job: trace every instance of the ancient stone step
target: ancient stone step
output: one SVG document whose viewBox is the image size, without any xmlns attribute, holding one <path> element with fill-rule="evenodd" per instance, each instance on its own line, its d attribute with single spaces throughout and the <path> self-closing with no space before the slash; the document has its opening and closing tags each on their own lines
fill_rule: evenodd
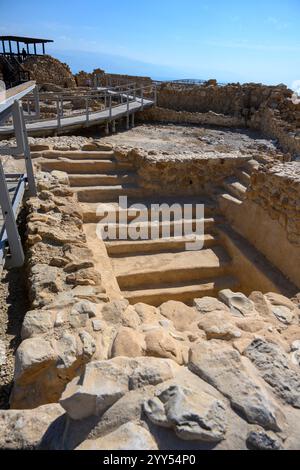
<svg viewBox="0 0 300 470">
<path fill-rule="evenodd" d="M 69 176 L 70 186 L 73 187 L 98 186 L 103 185 L 111 186 L 113 185 L 134 183 L 136 181 L 136 177 L 135 173 L 131 172 L 126 172 L 122 173 L 102 174 L 73 174 Z"/>
<path fill-rule="evenodd" d="M 153 287 L 168 283 L 196 282 L 206 278 L 219 277 L 227 274 L 231 264 L 231 259 L 222 247 L 218 246 L 211 249 L 205 249 L 197 251 L 168 252 L 162 253 L 138 255 L 126 257 L 112 258 L 111 260 L 114 271 L 121 290 L 148 288 L 149 286 Z"/>
<path fill-rule="evenodd" d="M 117 200 L 120 196 L 137 197 L 141 197 L 145 194 L 145 190 L 135 185 L 125 184 L 124 185 L 102 186 L 93 186 L 77 187 L 73 189 L 77 193 L 79 202 L 95 202 L 110 201 L 114 199 Z"/>
<path fill-rule="evenodd" d="M 206 296 L 216 296 L 220 290 L 229 289 L 236 291 L 239 289 L 239 282 L 236 278 L 228 276 L 223 277 L 220 277 L 187 284 L 185 283 L 180 284 L 162 285 L 156 288 L 152 288 L 150 287 L 138 290 L 128 290 L 122 292 L 124 296 L 131 304 L 142 303 L 150 304 L 154 306 L 158 306 L 170 300 L 180 301 L 192 306 L 193 298 L 200 298 Z"/>
<path fill-rule="evenodd" d="M 114 151 L 70 151 L 48 150 L 50 151 L 45 151 L 41 154 L 40 152 L 32 152 L 31 157 L 42 157 L 46 159 L 58 159 L 62 157 L 67 158 L 71 160 L 99 160 L 110 159 L 114 157 Z"/>
<path fill-rule="evenodd" d="M 193 242 L 194 236 L 188 236 L 186 237 L 182 237 L 164 238 L 155 240 L 123 241 L 110 241 L 105 243 L 107 251 L 110 256 L 144 253 L 160 253 L 169 251 L 184 251 L 187 242 Z M 209 234 L 202 235 L 202 239 L 204 248 L 210 248 L 214 246 L 219 242 L 216 236 Z"/>
<path fill-rule="evenodd" d="M 229 194 L 230 194 L 239 199 L 242 200 L 244 199 L 247 188 L 236 178 L 235 177 L 231 177 L 224 181 L 223 186 L 225 190 L 229 192 Z"/>
<path fill-rule="evenodd" d="M 97 160 L 72 160 L 64 158 L 59 159 L 61 160 L 41 160 L 39 163 L 43 171 L 49 171 L 58 170 L 67 172 L 69 174 L 101 174 L 107 172 L 119 171 L 132 169 L 131 163 L 120 163 L 113 159 Z"/>
<path fill-rule="evenodd" d="M 221 208 L 223 203 L 224 206 L 224 204 L 229 207 L 231 203 L 232 204 L 237 205 L 241 205 L 243 202 L 235 197 L 227 193 L 220 193 L 222 194 L 218 195 L 218 200 Z"/>
<path fill-rule="evenodd" d="M 207 198 L 195 199 L 194 198 L 178 200 L 166 199 L 161 199 L 157 202 L 154 198 L 149 199 L 143 198 L 132 199 L 128 198 L 128 202 L 127 206 L 131 210 L 119 208 L 119 203 L 115 201 L 108 201 L 103 204 L 95 203 L 82 203 L 83 215 L 85 223 L 95 223 L 101 220 L 104 216 L 110 213 L 115 213 L 118 221 L 123 217 L 123 220 L 131 221 L 141 214 L 147 213 L 148 217 L 148 221 L 151 213 L 151 204 L 156 203 L 160 204 L 165 203 L 171 205 L 177 202 L 181 204 L 188 203 L 193 204 L 193 209 L 192 214 L 194 218 L 196 215 L 196 203 L 204 205 L 204 216 L 209 217 L 216 214 L 217 210 L 215 202 Z M 142 204 L 147 209 L 142 211 L 140 206 Z M 96 213 L 100 208 L 101 212 Z"/>
<path fill-rule="evenodd" d="M 236 175 L 240 182 L 246 186 L 246 188 L 249 184 L 251 179 L 251 176 L 246 171 L 242 170 L 237 170 L 236 173 Z"/>
<path fill-rule="evenodd" d="M 156 223 L 147 222 L 136 223 L 132 220 L 131 224 L 123 223 L 107 223 L 103 222 L 106 231 L 110 231 L 117 238 L 121 238 L 119 234 L 125 233 L 126 239 L 130 229 L 138 229 L 150 239 L 155 235 L 159 236 L 161 238 L 173 237 L 174 235 L 178 236 L 182 236 L 183 233 L 188 234 L 186 230 L 193 230 L 192 234 L 201 229 L 200 224 L 203 224 L 204 233 L 213 232 L 215 223 L 215 218 L 206 218 L 199 220 L 187 219 L 183 222 L 187 225 L 184 225 L 182 220 L 178 221 L 167 221 Z M 101 221 L 97 223 L 101 226 Z M 113 241 L 108 238 L 107 241 Z"/>
</svg>

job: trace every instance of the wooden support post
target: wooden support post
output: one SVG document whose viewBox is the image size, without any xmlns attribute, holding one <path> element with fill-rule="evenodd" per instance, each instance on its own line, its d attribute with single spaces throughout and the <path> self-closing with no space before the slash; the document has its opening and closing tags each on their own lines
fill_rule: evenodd
<svg viewBox="0 0 300 470">
<path fill-rule="evenodd" d="M 61 115 L 63 118 L 64 114 L 64 109 L 63 98 L 62 96 L 60 101 L 61 111 Z"/>
<path fill-rule="evenodd" d="M 36 43 L 34 43 L 34 54 L 37 55 L 36 47 Z"/>
<path fill-rule="evenodd" d="M 9 51 L 12 56 L 12 49 L 11 42 L 9 39 Z"/>
<path fill-rule="evenodd" d="M 45 55 L 45 45 L 46 44 L 42 43 L 43 54 Z"/>
<path fill-rule="evenodd" d="M 114 119 L 112 122 L 112 133 L 115 133 L 116 131 L 116 123 Z"/>
<path fill-rule="evenodd" d="M 109 135 L 109 125 L 108 121 L 106 122 L 105 133 L 107 135 Z"/>
<path fill-rule="evenodd" d="M 5 42 L 6 41 L 2 40 L 2 45 L 4 56 L 6 53 L 5 46 Z"/>
<path fill-rule="evenodd" d="M 135 124 L 135 113 L 133 113 L 132 116 L 132 128 L 134 128 Z"/>
</svg>

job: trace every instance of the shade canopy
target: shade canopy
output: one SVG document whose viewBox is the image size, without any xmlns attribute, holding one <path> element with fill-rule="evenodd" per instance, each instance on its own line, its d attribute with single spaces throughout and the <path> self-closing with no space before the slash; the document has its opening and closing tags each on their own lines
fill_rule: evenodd
<svg viewBox="0 0 300 470">
<path fill-rule="evenodd" d="M 3 41 L 8 41 L 21 42 L 27 44 L 42 44 L 49 43 L 53 42 L 53 40 L 38 38 L 31 38 L 19 36 L 0 36 L 0 40 Z"/>
</svg>

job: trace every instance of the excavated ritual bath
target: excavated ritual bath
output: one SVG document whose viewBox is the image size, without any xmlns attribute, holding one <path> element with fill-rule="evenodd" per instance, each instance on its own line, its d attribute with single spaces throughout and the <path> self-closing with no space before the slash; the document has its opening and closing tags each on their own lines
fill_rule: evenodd
<svg viewBox="0 0 300 470">
<path fill-rule="evenodd" d="M 168 195 L 166 189 L 161 196 L 141 184 L 140 173 L 136 163 L 129 158 L 117 158 L 113 147 L 106 147 L 100 143 L 98 150 L 65 151 L 51 150 L 32 154 L 37 158 L 41 170 L 48 172 L 56 170 L 68 173 L 70 185 L 76 193 L 84 214 L 84 226 L 88 244 L 94 254 L 94 262 L 99 266 L 108 295 L 113 299 L 124 297 L 132 304 L 142 302 L 157 306 L 169 300 L 176 300 L 191 304 L 194 298 L 200 298 L 204 296 L 216 296 L 221 289 L 230 289 L 248 294 L 255 290 L 280 292 L 287 295 L 294 295 L 294 287 L 279 270 L 270 263 L 250 244 L 232 228 L 220 210 L 222 204 L 232 204 L 238 207 L 242 204 L 251 178 L 252 171 L 259 165 L 254 156 L 261 159 L 269 153 L 276 154 L 276 149 L 271 141 L 252 139 L 248 136 L 241 140 L 241 148 L 237 148 L 231 132 L 228 145 L 225 153 L 244 158 L 210 194 Z M 204 204 L 204 234 L 202 238 L 203 248 L 196 251 L 186 251 L 186 243 L 194 239 L 193 235 L 173 237 L 176 224 L 181 224 L 181 220 L 166 222 L 159 221 L 160 238 L 144 240 L 115 240 L 109 238 L 103 242 L 97 235 L 101 222 L 106 221 L 108 214 L 115 215 L 115 220 L 111 219 L 110 228 L 115 227 L 117 236 L 137 215 L 144 215 L 149 222 L 151 204 Z M 227 134 L 222 131 L 209 131 L 205 146 L 213 147 L 213 139 Z M 119 196 L 128 196 L 128 207 L 136 206 L 137 213 L 119 207 Z M 212 158 L 223 156 L 218 140 L 217 150 Z M 159 138 L 165 139 L 168 126 L 162 126 L 162 134 Z M 114 137 L 119 144 L 121 139 L 126 143 L 126 134 Z M 203 144 L 205 130 L 201 130 L 202 142 L 201 153 L 206 153 Z M 171 232 L 166 237 L 162 234 L 167 224 Z M 191 223 L 194 229 L 197 215 L 193 213 Z M 151 127 L 142 126 L 146 133 L 151 133 Z M 184 143 L 180 141 L 176 151 L 180 152 Z M 142 203 L 145 207 L 142 211 L 137 205 Z M 192 132 L 183 128 L 183 134 Z M 135 133 L 140 138 L 141 129 Z"/>
</svg>

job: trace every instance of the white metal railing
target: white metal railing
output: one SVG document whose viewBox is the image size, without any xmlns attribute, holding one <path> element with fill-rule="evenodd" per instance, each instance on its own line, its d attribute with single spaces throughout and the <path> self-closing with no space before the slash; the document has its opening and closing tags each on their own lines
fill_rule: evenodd
<svg viewBox="0 0 300 470">
<path fill-rule="evenodd" d="M 101 87 L 94 89 L 90 89 L 84 92 L 75 94 L 71 92 L 56 93 L 42 92 L 39 93 L 39 100 L 38 111 L 33 114 L 29 113 L 29 109 L 31 109 L 31 102 L 36 100 L 36 96 L 32 95 L 27 97 L 27 114 L 26 118 L 31 121 L 37 120 L 40 122 L 45 122 L 53 119 L 57 119 L 57 127 L 62 128 L 62 119 L 77 116 L 85 116 L 86 125 L 89 125 L 92 114 L 102 112 L 108 109 L 108 119 L 110 122 L 113 118 L 113 109 L 125 104 L 127 105 L 127 113 L 130 114 L 130 103 L 135 102 L 140 102 L 142 110 L 146 101 L 150 101 L 156 104 L 157 98 L 157 94 L 156 85 L 138 86 L 133 82 L 127 84 L 113 87 Z M 41 101 L 49 105 L 55 104 L 53 111 L 54 117 L 41 117 L 40 109 Z M 66 107 L 66 103 L 72 102 L 82 100 L 84 103 L 78 111 L 74 109 L 68 113 Z M 93 109 L 93 102 L 95 108 L 99 107 L 99 109 Z"/>
<path fill-rule="evenodd" d="M 8 90 L 5 99 L 0 102 L 0 122 L 4 121 L 12 117 L 16 141 L 16 147 L 0 147 L 0 155 L 23 155 L 25 160 L 26 174 L 19 175 L 5 175 L 1 158 L 0 159 L 0 203 L 2 212 L 3 222 L 0 232 L 0 258 L 4 256 L 6 243 L 8 243 L 10 252 L 7 261 L 8 267 L 14 267 L 21 266 L 24 261 L 24 253 L 16 222 L 17 210 L 22 200 L 25 188 L 25 184 L 27 184 L 29 194 L 36 197 L 36 188 L 33 169 L 30 152 L 22 104 L 20 100 L 34 90 L 35 99 L 38 101 L 38 97 L 35 82 L 30 82 Z M 12 201 L 10 197 L 7 182 L 8 177 L 12 178 L 15 177 L 17 182 Z"/>
</svg>

